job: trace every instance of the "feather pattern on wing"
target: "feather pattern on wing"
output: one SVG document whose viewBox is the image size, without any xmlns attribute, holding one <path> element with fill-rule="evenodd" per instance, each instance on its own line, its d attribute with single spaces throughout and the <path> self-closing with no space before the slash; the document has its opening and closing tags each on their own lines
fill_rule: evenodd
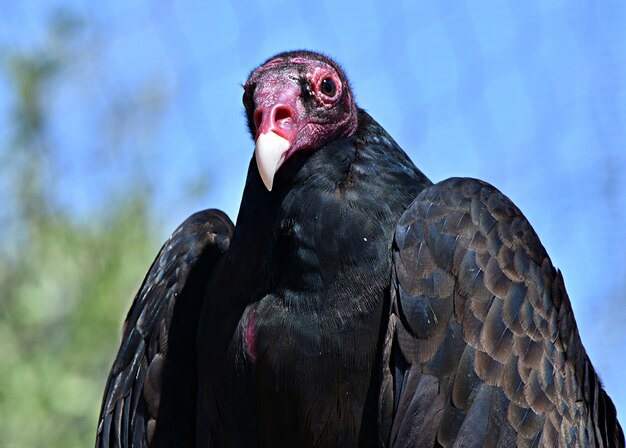
<svg viewBox="0 0 626 448">
<path fill-rule="evenodd" d="M 398 223 L 393 254 L 392 299 L 389 324 L 383 357 L 384 366 L 380 402 L 381 438 L 385 446 L 421 446 L 555 446 L 624 446 L 624 437 L 616 419 L 615 408 L 603 389 L 582 345 L 561 274 L 554 267 L 529 222 L 507 197 L 488 184 L 472 179 L 452 178 L 425 189 L 408 209 Z"/>
<path fill-rule="evenodd" d="M 192 446 L 195 436 L 196 378 L 195 341 L 197 323 L 205 287 L 213 266 L 227 248 L 232 235 L 233 225 L 226 215 L 216 210 L 207 210 L 192 215 L 176 230 L 162 248 L 144 280 L 125 321 L 120 347 L 106 384 L 97 433 L 96 447 Z"/>
</svg>

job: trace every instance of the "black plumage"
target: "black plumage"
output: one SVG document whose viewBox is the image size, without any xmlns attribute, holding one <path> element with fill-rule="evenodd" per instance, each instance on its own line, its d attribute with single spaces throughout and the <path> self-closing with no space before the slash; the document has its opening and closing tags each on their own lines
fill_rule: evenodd
<svg viewBox="0 0 626 448">
<path fill-rule="evenodd" d="M 151 446 L 192 446 L 195 439 L 195 420 L 197 385 L 195 346 L 196 328 L 201 307 L 206 276 L 228 247 L 233 229 L 232 223 L 226 215 L 217 210 L 207 210 L 192 215 L 176 230 L 162 248 L 147 274 L 128 314 L 122 333 L 122 342 L 108 378 L 99 421 L 96 446 L 137 447 L 146 446 L 155 441 Z"/>
<path fill-rule="evenodd" d="M 128 315 L 119 353 L 107 382 L 98 431 L 96 446 L 326 446 L 624 446 L 624 438 L 611 401 L 603 390 L 580 341 L 563 282 L 527 220 L 507 198 L 491 186 L 473 179 L 450 179 L 433 185 L 389 136 L 366 112 L 356 107 L 346 76 L 334 61 L 312 52 L 287 52 L 271 58 L 253 72 L 245 86 L 244 102 L 257 153 L 251 162 L 236 227 L 219 211 L 196 213 L 177 230 L 158 255 Z"/>
<path fill-rule="evenodd" d="M 450 446 L 461 443 L 467 446 L 624 446 L 624 437 L 611 401 L 602 388 L 582 345 L 560 272 L 555 269 L 531 226 L 520 211 L 500 192 L 486 183 L 472 179 L 452 178 L 424 189 L 399 220 L 393 252 L 394 268 L 391 291 L 392 303 L 384 356 L 384 378 L 381 392 L 383 437 L 390 446 L 407 446 L 407 427 L 430 435 L 429 445 Z M 437 415 L 427 422 L 413 409 L 421 404 L 414 398 L 431 394 L 439 407 Z"/>
</svg>

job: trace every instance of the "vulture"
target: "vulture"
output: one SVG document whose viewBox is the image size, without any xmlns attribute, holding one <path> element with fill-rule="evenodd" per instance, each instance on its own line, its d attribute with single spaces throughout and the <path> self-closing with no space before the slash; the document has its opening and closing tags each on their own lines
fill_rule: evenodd
<svg viewBox="0 0 626 448">
<path fill-rule="evenodd" d="M 179 226 L 159 252 L 133 302 L 123 328 L 120 347 L 107 380 L 96 434 L 96 447 L 625 447 L 615 408 L 584 350 L 563 280 L 527 219 L 505 195 L 484 181 L 454 177 L 434 184 L 421 172 L 387 132 L 365 110 L 358 107 L 344 71 L 333 59 L 307 50 L 277 54 L 252 71 L 244 86 L 243 99 L 249 130 L 255 143 L 236 225 L 220 210 L 211 209 L 195 213 Z"/>
</svg>

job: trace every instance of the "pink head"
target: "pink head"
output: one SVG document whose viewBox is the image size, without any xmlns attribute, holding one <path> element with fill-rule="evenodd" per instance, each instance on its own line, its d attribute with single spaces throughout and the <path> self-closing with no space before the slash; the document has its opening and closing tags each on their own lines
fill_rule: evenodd
<svg viewBox="0 0 626 448">
<path fill-rule="evenodd" d="M 351 136 L 357 129 L 357 109 L 347 80 L 341 68 L 332 60 L 320 54 L 306 51 L 296 51 L 278 54 L 267 61 L 253 71 L 244 86 L 245 90 L 243 100 L 247 115 L 249 128 L 256 144 L 255 154 L 260 174 L 267 188 L 271 191 L 274 176 L 284 161 L 299 150 L 319 148 L 338 138 Z"/>
</svg>

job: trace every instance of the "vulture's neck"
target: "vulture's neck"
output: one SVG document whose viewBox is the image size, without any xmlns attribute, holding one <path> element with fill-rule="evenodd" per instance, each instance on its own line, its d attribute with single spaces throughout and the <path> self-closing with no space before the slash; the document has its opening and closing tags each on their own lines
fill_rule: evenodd
<svg viewBox="0 0 626 448">
<path fill-rule="evenodd" d="M 364 426 L 363 438 L 375 440 L 376 404 L 378 375 L 372 373 L 384 329 L 381 315 L 390 279 L 392 239 L 397 219 L 429 181 L 419 172 L 383 129 L 363 112 L 355 135 L 308 153 L 295 154 L 283 164 L 274 181 L 274 189 L 270 194 L 263 185 L 253 159 L 251 163 L 240 212 L 229 250 L 213 276 L 208 303 L 202 311 L 209 321 L 199 335 L 202 364 L 199 372 L 207 391 L 206 403 L 225 402 L 238 404 L 224 413 L 224 420 L 215 426 L 233 434 L 240 434 L 241 413 L 264 429 L 260 437 L 270 446 L 281 436 L 315 440 L 322 436 L 320 428 L 328 426 L 328 446 L 353 446 Z M 292 426 L 295 408 L 306 410 L 314 419 Z M 283 381 L 289 378 L 310 378 L 301 382 Z M 221 414 L 208 406 L 207 415 Z M 354 376 L 355 369 L 365 373 Z M 295 441 L 284 446 L 298 446 Z"/>
<path fill-rule="evenodd" d="M 352 310 L 368 312 L 378 303 L 371 303 L 373 290 L 380 290 L 388 284 L 390 269 L 390 251 L 395 225 L 401 214 L 429 181 L 413 164 L 393 140 L 367 113 L 360 111 L 358 129 L 354 136 L 338 140 L 322 148 L 294 154 L 281 168 L 276 177 L 274 191 L 270 193 L 263 187 L 254 159 L 251 163 L 246 187 L 233 241 L 233 249 L 244 251 L 249 264 L 246 274 L 255 285 L 256 295 L 273 291 L 289 306 L 298 306 L 306 297 L 306 305 L 320 311 L 346 307 Z M 369 291 L 366 299 L 355 296 L 354 290 Z"/>
</svg>

